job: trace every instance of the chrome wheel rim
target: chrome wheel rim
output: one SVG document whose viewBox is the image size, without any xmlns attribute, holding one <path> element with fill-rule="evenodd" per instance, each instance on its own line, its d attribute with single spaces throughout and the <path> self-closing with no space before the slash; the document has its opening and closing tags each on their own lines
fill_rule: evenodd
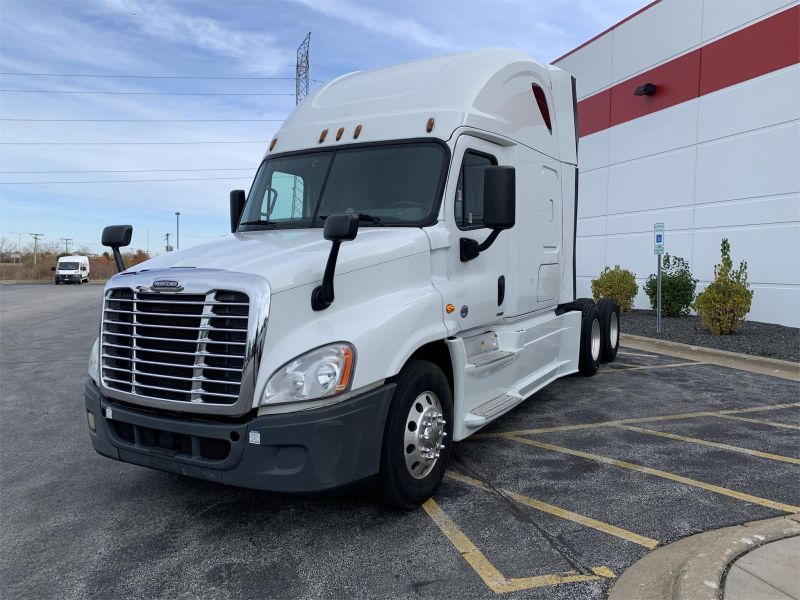
<svg viewBox="0 0 800 600">
<path fill-rule="evenodd" d="M 591 330 L 591 354 L 593 361 L 597 361 L 600 355 L 601 339 L 601 331 L 600 324 L 598 319 L 594 319 L 592 323 Z"/>
<path fill-rule="evenodd" d="M 417 479 L 423 479 L 433 470 L 445 445 L 444 440 L 446 436 L 445 428 L 446 422 L 443 415 L 441 403 L 436 394 L 427 390 L 419 395 L 411 405 L 405 424 L 403 453 L 405 457 L 406 468 L 411 476 Z"/>
<path fill-rule="evenodd" d="M 612 348 L 616 347 L 618 339 L 619 333 L 619 323 L 617 315 L 615 311 L 611 316 L 610 325 L 610 330 L 609 335 L 611 346 Z"/>
</svg>

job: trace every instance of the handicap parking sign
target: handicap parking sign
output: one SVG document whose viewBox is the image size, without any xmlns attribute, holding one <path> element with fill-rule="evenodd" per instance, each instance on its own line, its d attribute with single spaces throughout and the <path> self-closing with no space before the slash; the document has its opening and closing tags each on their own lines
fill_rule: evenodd
<svg viewBox="0 0 800 600">
<path fill-rule="evenodd" d="M 664 254 L 664 223 L 654 223 L 654 254 Z"/>
</svg>

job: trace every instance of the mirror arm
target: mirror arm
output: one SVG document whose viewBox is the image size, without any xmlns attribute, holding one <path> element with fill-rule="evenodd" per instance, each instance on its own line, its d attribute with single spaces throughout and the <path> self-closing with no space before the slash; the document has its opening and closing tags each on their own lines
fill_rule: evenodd
<svg viewBox="0 0 800 600">
<path fill-rule="evenodd" d="M 467 262 L 477 258 L 480 253 L 488 249 L 494 242 L 502 230 L 503 229 L 493 229 L 489 236 L 480 244 L 476 240 L 469 238 L 460 238 L 460 258 L 461 262 Z"/>
<path fill-rule="evenodd" d="M 112 249 L 113 254 L 118 272 L 123 272 L 126 268 L 121 253 L 118 246 L 114 246 Z"/>
<path fill-rule="evenodd" d="M 311 298 L 312 309 L 315 311 L 320 311 L 329 307 L 332 303 L 334 299 L 334 287 L 333 282 L 336 264 L 338 258 L 339 248 L 341 244 L 341 240 L 333 240 L 323 277 L 322 284 L 313 290 Z"/>
</svg>

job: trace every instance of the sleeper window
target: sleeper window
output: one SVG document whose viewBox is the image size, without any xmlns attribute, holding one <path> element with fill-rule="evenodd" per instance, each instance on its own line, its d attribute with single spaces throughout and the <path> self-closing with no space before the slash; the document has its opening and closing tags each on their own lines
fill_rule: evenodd
<svg viewBox="0 0 800 600">
<path fill-rule="evenodd" d="M 484 172 L 487 167 L 498 164 L 496 160 L 491 156 L 468 150 L 465 154 L 457 185 L 455 199 L 455 217 L 457 226 L 461 229 L 470 229 L 482 227 L 483 221 Z"/>
</svg>

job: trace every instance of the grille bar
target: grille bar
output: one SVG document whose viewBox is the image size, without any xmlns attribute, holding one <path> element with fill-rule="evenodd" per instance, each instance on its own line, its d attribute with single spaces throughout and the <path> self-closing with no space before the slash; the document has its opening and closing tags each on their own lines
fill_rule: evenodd
<svg viewBox="0 0 800 600">
<path fill-rule="evenodd" d="M 163 341 L 184 342 L 193 343 L 198 340 L 193 339 L 169 338 L 147 336 L 139 334 L 127 334 L 109 331 L 104 331 L 103 335 L 121 336 L 124 337 L 148 340 Z M 211 342 L 209 343 L 231 345 L 238 345 L 245 346 L 247 342 L 226 341 L 208 340 Z M 143 324 L 121 323 L 129 326 L 136 325 L 141 326 Z M 142 348 L 137 348 L 141 350 Z"/>
<path fill-rule="evenodd" d="M 154 304 L 169 304 L 173 305 L 216 306 L 222 305 L 227 306 L 249 306 L 249 302 L 235 302 L 213 301 L 200 301 L 148 300 L 137 299 L 137 300 L 122 298 L 113 298 L 112 301 L 117 302 L 134 302 L 137 304 L 145 304 L 149 303 Z M 177 294 L 173 294 L 169 296 L 164 295 L 164 298 L 179 296 Z"/>
<path fill-rule="evenodd" d="M 242 384 L 249 313 L 249 297 L 245 293 L 228 290 L 213 290 L 203 294 L 139 292 L 129 288 L 113 288 L 106 293 L 102 326 L 102 377 L 104 385 L 112 389 L 142 397 L 181 402 L 232 405 L 237 401 Z"/>
</svg>

